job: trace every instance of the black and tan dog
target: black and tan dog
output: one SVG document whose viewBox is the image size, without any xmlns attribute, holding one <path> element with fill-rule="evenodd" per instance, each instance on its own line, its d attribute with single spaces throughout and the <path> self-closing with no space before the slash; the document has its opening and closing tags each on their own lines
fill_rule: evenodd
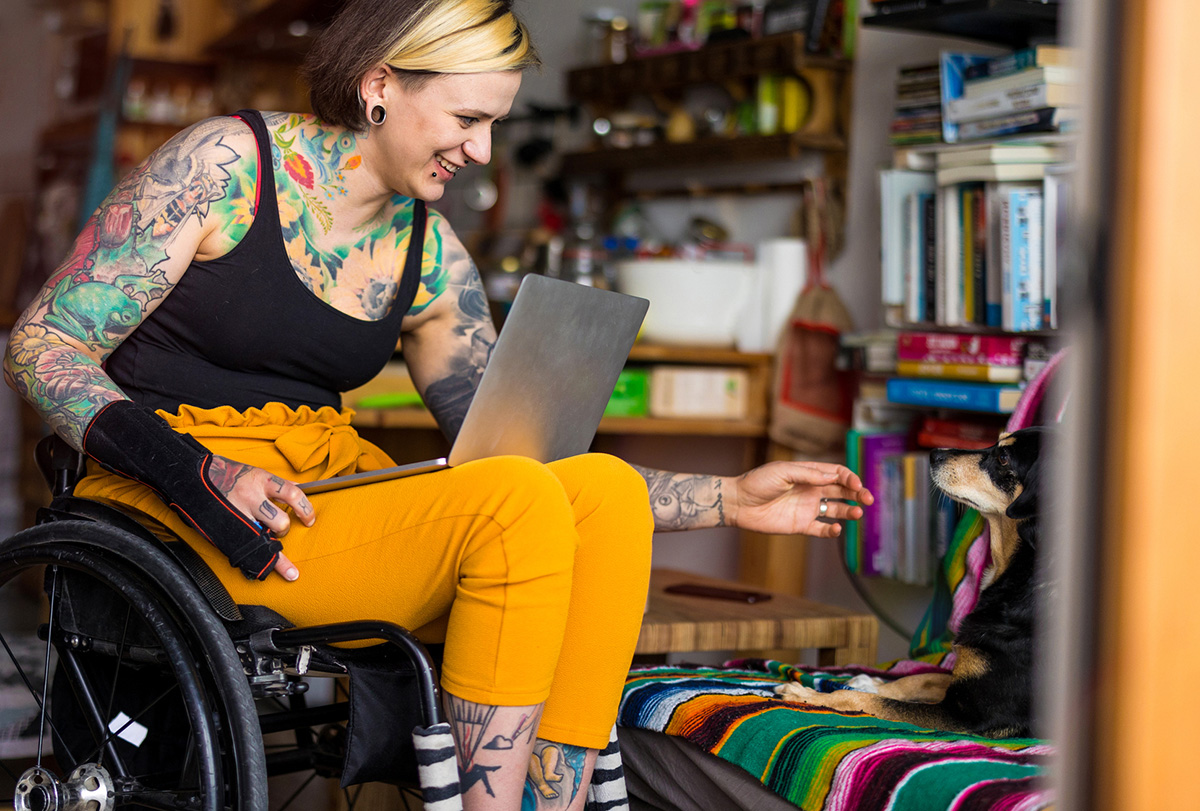
<svg viewBox="0 0 1200 811">
<path fill-rule="evenodd" d="M 1033 631 L 1037 578 L 1039 459 L 1049 432 L 1044 428 L 1030 428 L 1003 435 L 997 444 L 983 451 L 936 450 L 931 453 L 932 481 L 951 498 L 977 510 L 990 524 L 991 566 L 985 573 L 977 606 L 965 617 L 953 643 L 956 659 L 952 673 L 909 676 L 880 686 L 877 693 L 849 690 L 821 693 L 791 682 L 775 690 L 789 700 L 844 711 L 854 711 L 928 728 L 1000 738 L 1029 735 L 1033 698 Z"/>
</svg>

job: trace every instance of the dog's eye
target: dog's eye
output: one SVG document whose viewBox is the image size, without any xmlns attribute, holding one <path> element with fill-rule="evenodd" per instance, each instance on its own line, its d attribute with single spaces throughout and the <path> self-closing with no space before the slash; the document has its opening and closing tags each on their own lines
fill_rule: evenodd
<svg viewBox="0 0 1200 811">
<path fill-rule="evenodd" d="M 997 461 L 999 465 L 1007 467 L 1010 463 L 1010 456 L 1006 450 L 1001 450 L 997 455 Z"/>
</svg>

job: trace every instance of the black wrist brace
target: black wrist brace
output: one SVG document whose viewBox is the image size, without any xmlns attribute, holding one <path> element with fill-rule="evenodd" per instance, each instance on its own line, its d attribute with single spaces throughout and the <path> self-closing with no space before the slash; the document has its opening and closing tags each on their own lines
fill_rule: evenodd
<svg viewBox="0 0 1200 811">
<path fill-rule="evenodd" d="M 273 568 L 282 547 L 266 527 L 246 517 L 211 484 L 207 474 L 214 455 L 192 437 L 175 431 L 154 413 L 133 401 L 123 400 L 109 403 L 93 419 L 83 436 L 83 451 L 107 470 L 137 481 L 149 487 L 171 508 L 226 556 L 249 579 L 264 580 Z"/>
</svg>

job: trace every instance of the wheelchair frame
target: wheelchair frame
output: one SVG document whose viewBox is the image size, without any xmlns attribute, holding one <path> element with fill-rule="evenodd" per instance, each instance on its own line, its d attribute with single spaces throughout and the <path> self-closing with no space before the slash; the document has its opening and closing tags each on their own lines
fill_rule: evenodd
<svg viewBox="0 0 1200 811">
<path fill-rule="evenodd" d="M 37 628 L 41 674 L 38 684 L 36 660 L 23 665 L 1 630 L 0 643 L 37 705 L 38 751 L 35 762 L 19 776 L 11 773 L 15 786 L 11 802 L 17 811 L 102 811 L 128 805 L 191 811 L 267 811 L 267 777 L 312 769 L 319 776 L 340 777 L 349 740 L 338 725 L 351 718 L 351 701 L 308 707 L 306 675 L 351 675 L 364 663 L 401 672 L 414 686 L 419 712 L 412 743 L 417 764 L 400 784 L 420 785 L 427 808 L 462 808 L 453 738 L 441 712 L 436 667 L 428 650 L 405 628 L 379 619 L 295 628 L 269 609 L 236 605 L 200 556 L 183 541 L 164 541 L 120 511 L 70 495 L 85 468 L 82 456 L 52 435 L 39 442 L 37 458 L 54 498 L 39 514 L 37 524 L 0 543 L 0 588 L 17 581 L 21 572 L 42 567 L 50 614 Z M 262 735 L 294 731 L 295 747 L 266 753 Z M 382 639 L 383 645 L 351 651 L 330 644 Z M 288 708 L 260 715 L 256 703 L 268 699 L 286 703 Z M 44 750 L 47 740 L 54 750 L 62 775 L 49 768 Z M 112 715 L 118 704 L 149 704 L 136 713 Z M 187 742 L 164 740 L 186 720 Z"/>
</svg>

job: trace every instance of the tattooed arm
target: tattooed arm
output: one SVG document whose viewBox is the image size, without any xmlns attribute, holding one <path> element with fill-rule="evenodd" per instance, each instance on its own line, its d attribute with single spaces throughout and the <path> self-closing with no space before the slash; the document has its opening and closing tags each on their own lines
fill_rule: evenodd
<svg viewBox="0 0 1200 811">
<path fill-rule="evenodd" d="M 452 440 L 456 437 L 494 346 L 496 334 L 478 271 L 461 243 L 441 216 L 430 210 L 429 232 L 426 241 L 426 257 L 429 261 L 424 269 L 417 301 L 405 320 L 402 350 L 414 383 L 445 435 Z"/>
<path fill-rule="evenodd" d="M 801 534 L 833 538 L 841 533 L 839 520 L 856 520 L 862 516 L 862 508 L 840 502 L 829 502 L 824 520 L 819 520 L 821 499 L 839 499 L 869 505 L 874 501 L 855 473 L 840 465 L 810 462 L 771 462 L 737 477 L 674 473 L 634 466 L 647 482 L 656 531 L 669 531 L 730 526 L 771 534 Z"/>
<path fill-rule="evenodd" d="M 103 361 L 157 308 L 182 277 L 191 261 L 223 255 L 239 242 L 251 223 L 258 154 L 253 134 L 245 124 L 229 117 L 202 121 L 173 137 L 119 183 L 83 228 L 70 255 L 56 271 L 15 324 L 4 358 L 5 380 L 72 446 L 82 451 L 84 432 L 106 405 L 128 399 L 102 368 Z M 210 480 L 235 507 L 281 536 L 287 531 L 290 521 L 270 500 L 288 502 L 307 525 L 313 523 L 312 507 L 294 484 L 271 477 L 267 472 L 218 458 L 211 467 Z M 281 555 L 275 570 L 285 573 L 295 568 Z"/>
<path fill-rule="evenodd" d="M 100 367 L 117 346 L 153 312 L 182 276 L 193 257 L 206 251 L 223 253 L 222 243 L 240 238 L 237 224 L 227 222 L 243 199 L 244 158 L 247 147 L 254 156 L 254 140 L 248 129 L 230 118 L 202 122 L 178 134 L 120 182 L 85 225 L 71 253 L 16 322 L 4 360 L 5 380 L 44 417 L 54 430 L 76 448 L 80 448 L 83 431 L 103 405 L 126 397 Z M 254 182 L 254 157 L 248 167 L 250 185 Z"/>
</svg>

